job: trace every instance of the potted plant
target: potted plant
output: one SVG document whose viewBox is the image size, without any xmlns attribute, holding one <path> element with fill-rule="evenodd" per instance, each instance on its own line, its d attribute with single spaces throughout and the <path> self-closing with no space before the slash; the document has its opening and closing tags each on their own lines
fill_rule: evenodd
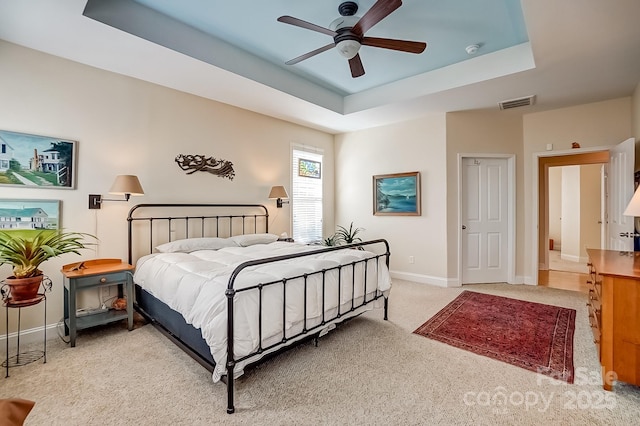
<svg viewBox="0 0 640 426">
<path fill-rule="evenodd" d="M 326 246 L 335 246 L 336 244 L 336 236 L 335 234 L 325 238 L 323 241 L 323 245 Z"/>
<path fill-rule="evenodd" d="M 363 240 L 356 235 L 365 229 L 361 228 L 353 228 L 353 223 L 352 221 L 348 230 L 345 227 L 338 225 L 335 235 L 336 242 L 341 242 L 345 244 L 349 244 L 359 242 Z"/>
<path fill-rule="evenodd" d="M 71 232 L 66 233 L 48 230 L 41 230 L 32 237 L 28 237 L 21 235 L 13 235 L 9 232 L 0 232 L 0 265 L 9 264 L 13 266 L 13 275 L 3 281 L 9 288 L 9 294 L 14 301 L 28 300 L 35 298 L 43 278 L 43 273 L 38 267 L 47 260 L 68 253 L 80 254 L 78 250 L 86 248 L 82 240 L 86 237 L 94 237 L 88 234 Z"/>
</svg>

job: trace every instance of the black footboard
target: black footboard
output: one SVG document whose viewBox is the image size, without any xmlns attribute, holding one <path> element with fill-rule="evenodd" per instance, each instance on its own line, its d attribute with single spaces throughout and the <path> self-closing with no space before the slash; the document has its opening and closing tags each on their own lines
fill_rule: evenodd
<svg viewBox="0 0 640 426">
<path fill-rule="evenodd" d="M 386 297 L 380 290 L 376 290 L 373 295 L 367 297 L 367 275 L 369 261 L 375 265 L 376 283 L 378 279 L 379 258 L 384 258 L 387 269 L 390 255 L 388 242 L 384 238 L 365 242 L 334 247 L 328 247 L 311 251 L 248 261 L 239 265 L 231 274 L 226 292 L 227 300 L 227 380 L 228 400 L 227 413 L 234 413 L 234 369 L 237 363 L 269 350 L 289 344 L 309 334 L 317 333 L 331 323 L 338 323 L 362 310 L 364 306 L 380 298 L 385 297 L 384 310 L 384 319 L 388 319 L 388 305 Z M 269 282 L 265 282 L 239 289 L 234 288 L 237 277 L 243 270 L 255 266 L 301 258 L 303 262 L 305 257 L 313 256 L 339 250 L 350 249 L 359 249 L 378 244 L 383 244 L 385 248 L 384 253 L 376 255 L 335 267 Z M 234 349 L 234 303 L 236 295 L 257 290 L 259 295 L 258 314 L 259 346 L 256 351 L 236 359 Z M 283 301 L 282 306 L 282 340 L 264 348 L 262 342 L 262 312 L 264 291 L 270 286 L 278 286 L 282 288 Z M 286 304 L 287 282 L 301 278 L 304 283 L 303 317 L 304 325 L 299 333 L 287 335 L 286 322 Z M 320 276 L 322 281 L 322 321 L 314 326 L 307 326 L 307 281 L 316 275 Z M 336 313 L 331 316 L 327 317 L 325 307 L 329 306 L 330 301 L 326 301 L 325 282 L 326 274 L 331 272 L 337 273 L 338 297 Z M 350 306 L 342 307 L 341 296 L 342 285 L 351 286 L 351 297 Z M 348 283 L 343 283 L 340 277 L 344 269 L 350 269 L 352 280 Z M 356 268 L 361 268 L 364 275 L 362 282 L 356 282 Z M 362 286 L 362 298 L 356 297 L 356 286 Z"/>
<path fill-rule="evenodd" d="M 227 287 L 227 358 L 225 363 L 227 392 L 227 413 L 234 413 L 234 373 L 291 347 L 299 342 L 313 338 L 332 327 L 364 312 L 369 304 L 382 298 L 384 302 L 384 319 L 387 319 L 387 298 L 379 288 L 380 268 L 384 268 L 383 275 L 387 278 L 390 254 L 388 242 L 382 239 L 342 246 L 319 248 L 315 250 L 248 261 L 237 266 L 230 276 Z M 153 251 L 156 245 L 177 239 L 215 236 L 224 238 L 240 234 L 268 232 L 268 211 L 263 205 L 219 204 L 144 204 L 131 208 L 128 219 L 128 251 L 130 263 Z M 143 289 L 136 285 L 136 308 L 174 342 L 200 363 L 219 377 L 225 370 L 216 364 L 200 331 L 187 323 L 181 315 Z M 308 257 L 348 249 L 362 249 L 368 247 L 366 257 L 350 256 L 358 260 L 329 268 L 267 282 L 236 288 L 236 279 L 247 269 L 261 265 L 298 259 L 302 262 Z M 258 347 L 251 353 L 236 357 L 234 350 L 234 305 L 242 295 L 252 296 L 258 305 L 250 305 L 250 312 L 257 312 Z M 277 293 L 281 287 L 282 330 L 263 341 L 263 296 L 266 292 Z M 302 306 L 304 311 L 295 328 L 287 328 L 287 290 L 303 290 Z M 317 305 L 320 315 L 307 316 L 307 299 L 308 282 L 313 282 L 308 288 L 317 290 L 322 306 Z M 198 213 L 190 213 L 194 208 Z"/>
</svg>

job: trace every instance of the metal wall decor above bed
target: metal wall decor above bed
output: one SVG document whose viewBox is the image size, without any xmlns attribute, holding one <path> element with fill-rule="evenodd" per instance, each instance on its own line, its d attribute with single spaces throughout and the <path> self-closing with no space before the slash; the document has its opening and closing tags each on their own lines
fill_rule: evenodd
<svg viewBox="0 0 640 426">
<path fill-rule="evenodd" d="M 187 175 L 195 173 L 197 171 L 207 172 L 222 178 L 227 178 L 231 180 L 235 177 L 235 173 L 232 162 L 224 159 L 217 159 L 211 156 L 207 157 L 203 155 L 179 154 L 175 159 L 175 161 L 181 169 L 187 172 Z"/>
<path fill-rule="evenodd" d="M 255 204 L 144 204 L 133 207 L 128 216 L 129 262 L 136 262 L 136 308 L 176 343 L 212 372 L 214 381 L 221 379 L 227 384 L 227 413 L 234 413 L 234 380 L 249 366 L 255 364 L 265 357 L 283 351 L 298 342 L 324 334 L 341 322 L 379 305 L 383 306 L 386 320 L 390 282 L 388 268 L 390 252 L 387 241 L 382 239 L 344 246 L 322 248 L 294 243 L 275 241 L 278 237 L 268 233 L 268 211 L 264 206 Z M 161 246 L 163 253 L 157 253 L 157 246 L 172 241 L 179 243 L 182 251 L 166 251 L 167 245 Z M 199 250 L 203 245 L 212 244 L 207 250 Z M 367 250 L 349 250 L 364 246 Z M 193 245 L 190 249 L 182 250 L 185 245 Z"/>
</svg>

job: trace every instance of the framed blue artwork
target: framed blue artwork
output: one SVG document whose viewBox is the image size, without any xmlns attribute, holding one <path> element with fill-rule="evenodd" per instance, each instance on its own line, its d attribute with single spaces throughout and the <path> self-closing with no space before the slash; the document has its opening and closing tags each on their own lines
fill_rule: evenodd
<svg viewBox="0 0 640 426">
<path fill-rule="evenodd" d="M 420 181 L 420 172 L 409 172 L 407 173 L 402 173 L 379 175 L 373 176 L 373 214 L 377 216 L 393 215 L 404 216 L 421 216 Z"/>
</svg>

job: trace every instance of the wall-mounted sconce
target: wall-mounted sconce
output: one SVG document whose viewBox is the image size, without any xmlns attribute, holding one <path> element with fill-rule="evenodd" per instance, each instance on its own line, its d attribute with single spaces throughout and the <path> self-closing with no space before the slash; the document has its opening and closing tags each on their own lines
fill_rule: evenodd
<svg viewBox="0 0 640 426">
<path fill-rule="evenodd" d="M 128 201 L 131 196 L 140 196 L 145 194 L 137 176 L 133 175 L 118 175 L 109 191 L 109 194 L 120 195 L 124 195 L 125 199 L 110 199 L 104 198 L 100 195 L 92 194 L 89 195 L 89 209 L 100 209 L 103 201 Z"/>
<path fill-rule="evenodd" d="M 276 199 L 276 202 L 277 208 L 282 208 L 284 203 L 289 203 L 289 201 L 283 201 L 283 198 L 288 199 L 289 198 L 287 193 L 284 187 L 282 186 L 273 186 L 271 189 L 268 199 Z"/>
</svg>

